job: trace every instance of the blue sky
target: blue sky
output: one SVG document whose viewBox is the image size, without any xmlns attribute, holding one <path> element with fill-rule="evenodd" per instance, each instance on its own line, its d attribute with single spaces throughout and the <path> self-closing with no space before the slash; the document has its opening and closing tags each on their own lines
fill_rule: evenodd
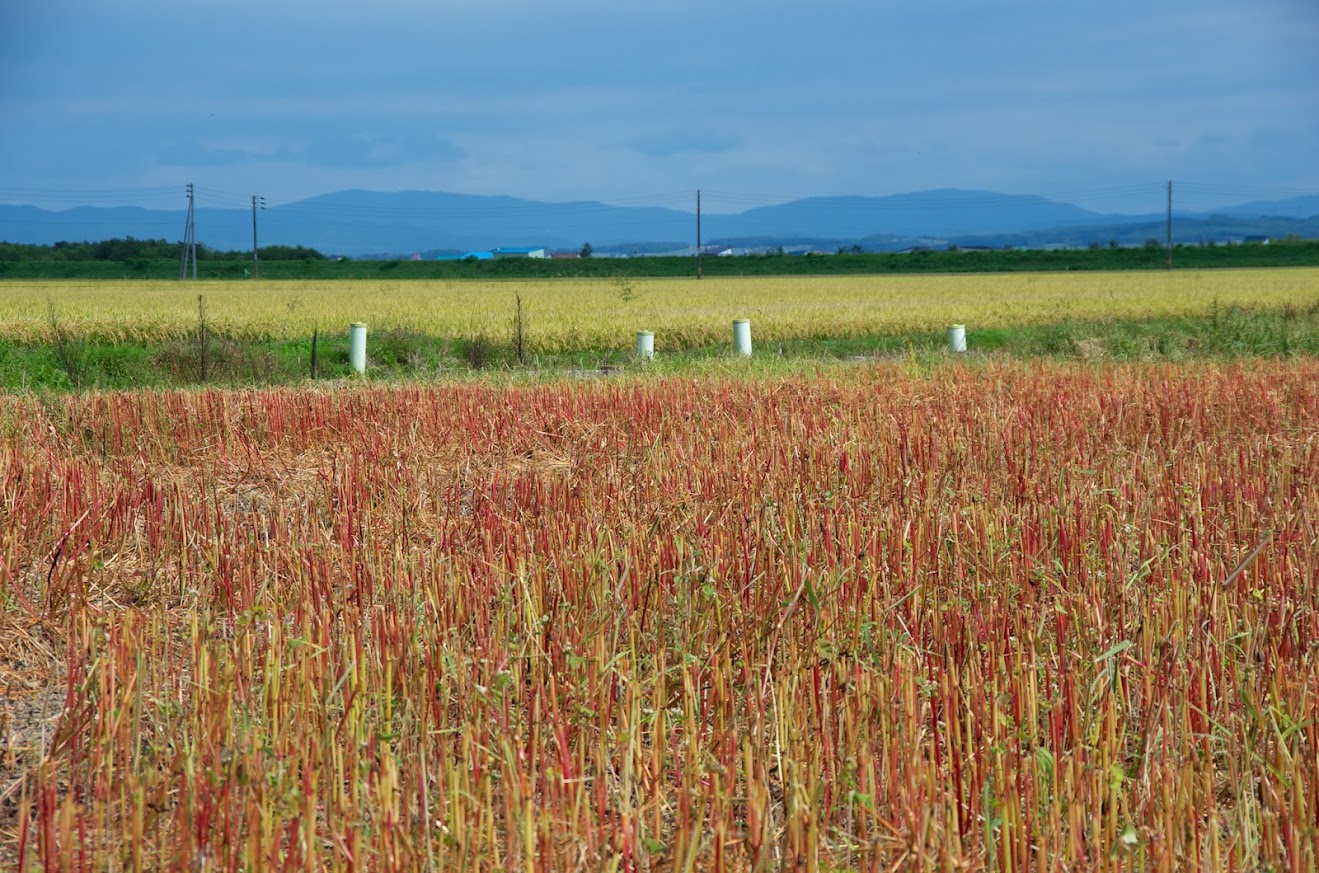
<svg viewBox="0 0 1319 873">
<path fill-rule="evenodd" d="M 1174 179 L 1179 206 L 1191 209 L 1319 192 L 1319 4 L 1309 0 L 1116 0 L 1103 4 L 1035 0 L 883 2 L 868 0 L 669 2 L 385 0 L 356 5 L 290 0 L 234 0 L 222 5 L 146 0 L 20 0 L 0 29 L 0 201 L 63 208 L 81 203 L 178 207 L 185 183 L 194 182 L 207 206 L 237 206 L 259 193 L 272 205 L 345 188 L 446 191 L 687 208 L 699 187 L 710 211 L 732 211 L 811 195 L 877 195 L 950 187 L 1047 196 L 1106 212 L 1160 211 L 1165 180 Z"/>
</svg>

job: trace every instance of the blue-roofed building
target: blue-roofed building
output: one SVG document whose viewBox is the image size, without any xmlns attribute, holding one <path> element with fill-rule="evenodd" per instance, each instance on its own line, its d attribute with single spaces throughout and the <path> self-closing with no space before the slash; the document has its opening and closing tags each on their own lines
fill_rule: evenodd
<svg viewBox="0 0 1319 873">
<path fill-rule="evenodd" d="M 546 250 L 542 247 L 501 247 L 493 250 L 493 255 L 496 259 L 507 258 L 530 258 L 541 259 L 546 258 Z"/>
</svg>

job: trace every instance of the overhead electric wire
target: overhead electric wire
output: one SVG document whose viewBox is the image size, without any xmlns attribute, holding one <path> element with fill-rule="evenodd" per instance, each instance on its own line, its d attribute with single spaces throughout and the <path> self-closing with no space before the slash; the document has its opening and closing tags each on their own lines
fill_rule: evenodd
<svg viewBox="0 0 1319 873">
<path fill-rule="evenodd" d="M 1248 197 L 1252 199 L 1286 199 L 1294 197 L 1315 196 L 1315 190 L 1292 187 L 1272 187 L 1227 185 L 1219 183 L 1191 180 L 1175 182 L 1177 190 L 1187 193 L 1229 197 Z"/>
<path fill-rule="evenodd" d="M 125 207 L 148 208 L 148 204 L 152 205 L 169 203 L 181 198 L 183 187 L 154 188 L 102 189 L 93 191 L 74 189 L 48 189 L 9 187 L 0 187 L 0 201 L 14 205 L 32 205 L 34 201 L 55 207 L 49 211 L 58 211 L 82 206 Z"/>
<path fill-rule="evenodd" d="M 790 197 L 784 196 L 777 197 L 703 189 L 711 205 L 715 208 L 732 206 L 747 209 L 781 205 L 792 203 L 799 209 L 819 208 L 834 211 L 881 211 L 928 210 L 950 208 L 1019 208 L 1022 197 L 1031 196 L 1073 205 L 1097 201 L 1129 200 L 1142 196 L 1149 196 L 1153 205 L 1165 190 L 1164 184 L 1146 184 L 1021 195 L 998 192 L 984 192 L 962 189 L 944 189 L 936 201 L 916 201 L 903 194 Z"/>
<path fill-rule="evenodd" d="M 519 200 L 515 203 L 498 203 L 476 202 L 469 205 L 414 206 L 296 201 L 276 208 L 286 213 L 300 213 L 334 217 L 341 216 L 384 219 L 425 217 L 457 220 L 490 217 L 542 217 L 596 214 L 622 208 L 663 208 L 690 211 L 693 195 L 684 193 L 680 195 L 662 195 L 611 201 L 540 202 Z M 481 195 L 458 195 L 478 199 Z"/>
<path fill-rule="evenodd" d="M 216 190 L 200 186 L 194 186 L 199 201 L 204 201 L 208 208 L 228 208 L 239 209 L 246 208 L 250 203 L 251 193 L 243 194 Z"/>
</svg>

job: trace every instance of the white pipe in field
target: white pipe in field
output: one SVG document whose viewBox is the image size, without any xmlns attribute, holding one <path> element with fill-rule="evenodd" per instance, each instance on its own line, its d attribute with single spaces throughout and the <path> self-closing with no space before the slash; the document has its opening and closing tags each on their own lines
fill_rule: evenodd
<svg viewBox="0 0 1319 873">
<path fill-rule="evenodd" d="M 365 373 L 366 361 L 366 346 L 367 324 L 359 322 L 350 324 L 350 363 L 353 370 L 360 374 Z"/>
<path fill-rule="evenodd" d="M 950 351 L 956 353 L 963 353 L 967 351 L 966 336 L 966 330 L 964 325 L 960 324 L 955 324 L 948 327 L 947 331 L 948 343 Z"/>
<path fill-rule="evenodd" d="M 739 319 L 733 322 L 734 347 L 736 355 L 747 356 L 752 355 L 751 327 L 749 320 Z"/>
<path fill-rule="evenodd" d="M 653 332 L 647 331 L 638 331 L 636 334 L 636 344 L 638 356 L 645 360 L 653 360 L 654 356 L 654 336 Z"/>
</svg>

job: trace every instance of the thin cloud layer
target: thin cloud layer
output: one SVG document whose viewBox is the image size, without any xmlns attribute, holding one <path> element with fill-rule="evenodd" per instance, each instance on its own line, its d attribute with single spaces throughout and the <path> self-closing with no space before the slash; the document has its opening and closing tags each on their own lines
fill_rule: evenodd
<svg viewBox="0 0 1319 873">
<path fill-rule="evenodd" d="M 41 192 L 197 184 L 285 201 L 343 188 L 427 189 L 557 200 L 631 200 L 644 193 L 718 188 L 769 201 L 809 195 L 886 193 L 946 187 L 1103 197 L 1173 179 L 1195 179 L 1205 201 L 1231 202 L 1248 190 L 1270 195 L 1319 191 L 1319 52 L 1319 8 L 1299 0 L 1267 0 L 1245 8 L 1233 0 L 1175 0 L 1157 5 L 1125 0 L 1100 8 L 1024 0 L 992 5 L 952 0 L 900 5 L 834 0 L 807 7 L 781 2 L 677 3 L 636 7 L 588 0 L 548 6 L 517 0 L 481 4 L 395 0 L 357 9 L 306 2 L 233 4 L 202 21 L 178 5 L 130 0 L 111 6 L 80 0 L 55 0 L 16 11 L 0 36 L 0 198 L 39 203 Z M 1142 212 L 1158 208 L 1143 196 L 1091 205 Z"/>
</svg>

